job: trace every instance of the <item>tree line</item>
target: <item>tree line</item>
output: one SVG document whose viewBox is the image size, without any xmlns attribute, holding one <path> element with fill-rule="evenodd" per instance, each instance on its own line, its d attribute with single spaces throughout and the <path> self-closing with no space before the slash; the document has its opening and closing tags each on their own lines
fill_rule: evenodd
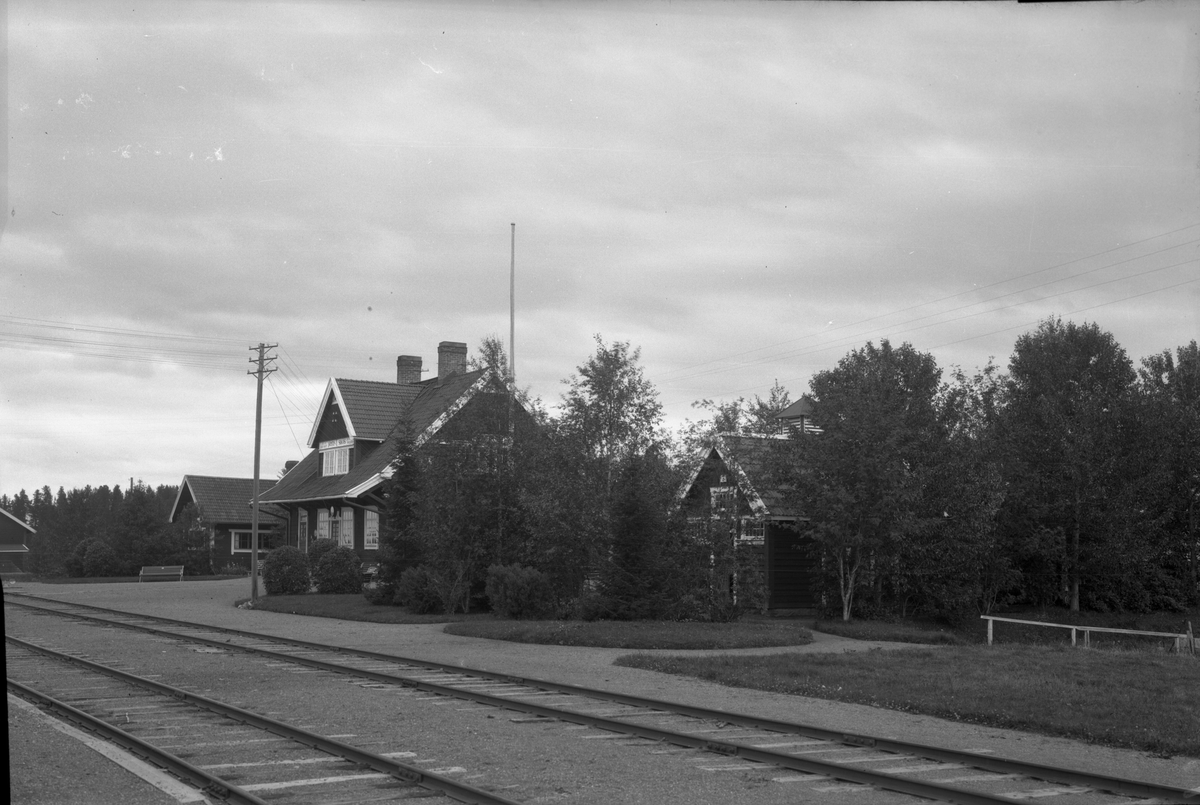
<svg viewBox="0 0 1200 805">
<path fill-rule="evenodd" d="M 805 527 L 824 551 L 829 599 L 840 605 L 842 616 L 885 611 L 922 611 L 954 620 L 1012 603 L 1109 611 L 1181 610 L 1196 603 L 1200 544 L 1197 517 L 1200 500 L 1200 354 L 1195 343 L 1144 358 L 1137 368 L 1111 334 L 1090 323 L 1078 324 L 1051 318 L 1017 339 L 1006 374 L 991 364 L 972 376 L 955 368 L 945 382 L 933 357 L 908 345 L 869 344 L 848 354 L 834 368 L 815 374 L 810 384 L 814 418 L 824 432 L 782 443 L 774 461 L 775 478 L 810 519 Z"/>
<path fill-rule="evenodd" d="M 212 573 L 201 564 L 207 553 L 185 526 L 167 522 L 179 489 L 176 485 L 150 486 L 138 481 L 123 490 L 120 485 L 77 488 L 68 491 L 60 486 L 56 494 L 46 485 L 29 496 L 24 489 L 14 496 L 0 495 L 0 506 L 36 529 L 36 535 L 29 542 L 26 570 L 41 576 L 135 576 L 144 565 L 185 565 L 188 573 Z"/>
<path fill-rule="evenodd" d="M 1104 610 L 1179 609 L 1196 603 L 1200 542 L 1200 354 L 1196 342 L 1144 358 L 1136 366 L 1112 336 L 1096 325 L 1051 318 L 1017 339 L 1006 369 L 990 364 L 973 373 L 939 367 L 933 356 L 907 344 L 867 343 L 811 378 L 807 392 L 818 431 L 770 441 L 769 480 L 804 517 L 796 526 L 819 547 L 824 602 L 843 616 L 919 612 L 954 621 L 1012 603 Z M 384 495 L 380 583 L 370 593 L 375 601 L 465 611 L 522 593 L 539 613 L 582 617 L 727 619 L 763 604 L 761 566 L 733 536 L 736 524 L 716 516 L 689 521 L 676 503 L 699 449 L 720 432 L 776 437 L 791 395 L 776 382 L 761 398 L 695 402 L 699 417 L 668 433 L 657 391 L 642 369 L 638 348 L 596 336 L 594 352 L 568 378 L 553 410 L 524 391 L 516 393 L 530 414 L 510 422 L 503 399 L 452 420 L 435 441 L 416 449 L 411 435 L 402 439 Z M 106 488 L 0 496 L 0 504 L 39 529 L 31 562 L 35 572 L 80 574 L 92 541 L 111 548 L 111 566 L 132 573 L 142 564 L 186 564 L 204 553 L 189 549 L 187 525 L 164 525 L 177 488 L 137 486 L 127 492 Z M 507 375 L 506 356 L 498 338 L 488 337 L 470 363 Z"/>
</svg>

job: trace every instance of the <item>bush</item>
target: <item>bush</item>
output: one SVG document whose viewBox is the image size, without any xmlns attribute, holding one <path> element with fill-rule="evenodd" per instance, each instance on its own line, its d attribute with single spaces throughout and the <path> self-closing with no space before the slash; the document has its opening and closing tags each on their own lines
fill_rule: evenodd
<svg viewBox="0 0 1200 805">
<path fill-rule="evenodd" d="M 443 609 L 443 602 L 438 587 L 438 580 L 422 565 L 405 570 L 401 575 L 395 594 L 395 603 L 408 608 L 413 614 L 427 614 L 439 612 Z"/>
<path fill-rule="evenodd" d="M 82 577 L 85 575 L 83 567 L 84 557 L 87 550 L 94 541 L 90 539 L 84 539 L 76 544 L 71 553 L 64 562 L 64 566 L 69 577 Z"/>
<path fill-rule="evenodd" d="M 118 565 L 116 556 L 112 549 L 105 543 L 98 540 L 90 542 L 84 553 L 82 567 L 84 576 L 95 577 L 116 575 Z"/>
<path fill-rule="evenodd" d="M 217 571 L 216 575 L 225 576 L 244 576 L 248 574 L 248 569 L 241 565 L 235 563 L 231 563 L 224 566 Z M 266 560 L 264 560 L 264 574 L 265 572 L 265 564 Z"/>
<path fill-rule="evenodd" d="M 309 591 L 310 583 L 308 559 L 297 547 L 285 546 L 273 550 L 267 555 L 262 565 L 262 575 L 264 586 L 268 594 L 274 595 L 287 594 L 303 594 Z M 238 569 L 244 573 L 244 569 Z"/>
<path fill-rule="evenodd" d="M 373 581 L 363 586 L 363 595 L 369 603 L 376 605 L 392 605 L 396 604 L 396 585 L 388 582 Z"/>
<path fill-rule="evenodd" d="M 338 547 L 338 543 L 331 539 L 318 539 L 309 544 L 308 551 L 308 559 L 310 568 L 315 569 L 324 555 Z"/>
<path fill-rule="evenodd" d="M 609 614 L 608 600 L 596 590 L 586 589 L 570 604 L 569 613 L 570 618 L 589 622 L 607 618 Z"/>
<path fill-rule="evenodd" d="M 358 593 L 362 592 L 361 561 L 357 553 L 349 547 L 339 546 L 322 553 L 313 570 L 312 577 L 318 593 L 327 594 Z"/>
<path fill-rule="evenodd" d="M 517 565 L 492 565 L 487 572 L 486 593 L 493 612 L 502 617 L 514 619 L 536 619 L 548 617 L 555 609 L 554 596 L 549 579 L 538 570 Z"/>
</svg>

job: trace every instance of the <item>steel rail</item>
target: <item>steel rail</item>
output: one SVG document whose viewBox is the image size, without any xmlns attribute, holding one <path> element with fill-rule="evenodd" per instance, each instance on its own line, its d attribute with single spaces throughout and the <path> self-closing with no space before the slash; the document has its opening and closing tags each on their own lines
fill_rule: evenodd
<svg viewBox="0 0 1200 805">
<path fill-rule="evenodd" d="M 14 694 L 30 701 L 42 709 L 51 711 L 64 719 L 121 747 L 133 755 L 155 766 L 168 771 L 171 775 L 196 788 L 202 793 L 238 805 L 270 805 L 266 801 L 217 776 L 196 767 L 175 755 L 154 746 L 108 723 L 70 705 L 13 679 L 7 678 L 7 689 Z"/>
<path fill-rule="evenodd" d="M 847 745 L 905 754 L 942 762 L 959 763 L 992 772 L 1015 774 L 1066 785 L 1081 785 L 1130 797 L 1157 798 L 1176 805 L 1200 805 L 1200 791 L 1017 760 L 800 724 L 554 682 L 375 652 L 160 617 L 18 593 L 22 597 L 111 614 L 159 622 L 191 629 L 214 631 L 251 639 L 280 643 L 330 653 L 338 653 L 386 662 L 407 664 L 454 674 L 462 674 L 554 692 L 580 696 L 742 726 L 802 736 Z M 512 710 L 520 709 L 532 713 L 539 707 L 547 712 L 538 714 L 613 731 L 629 731 L 635 725 L 594 716 L 566 715 L 569 711 L 522 703 L 519 709 L 512 700 L 416 680 L 226 642 L 34 606 L 11 601 L 15 605 L 68 617 L 76 617 L 168 637 L 204 643 L 217 647 L 262 654 L 281 661 L 298 663 L 340 674 L 352 673 L 389 684 L 399 684 L 439 694 L 464 698 Z M 744 751 L 762 751 L 741 743 L 710 741 L 710 751 L 749 757 Z M 832 772 L 845 768 L 830 763 L 816 773 L 848 779 Z M 771 753 L 772 757 L 796 759 L 784 753 Z M 767 761 L 790 768 L 799 768 L 772 759 Z"/>
<path fill-rule="evenodd" d="M 277 721 L 241 708 L 95 662 L 53 650 L 6 634 L 5 641 L 25 649 L 151 690 L 322 751 L 356 762 L 405 782 L 437 791 L 469 805 L 519 805 L 515 801 L 460 783 L 442 775 L 411 766 L 324 736 Z"/>
</svg>

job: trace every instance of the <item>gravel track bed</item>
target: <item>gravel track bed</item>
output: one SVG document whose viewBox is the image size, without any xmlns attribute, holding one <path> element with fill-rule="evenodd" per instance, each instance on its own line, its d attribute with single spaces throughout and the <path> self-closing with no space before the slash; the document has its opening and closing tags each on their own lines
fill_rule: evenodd
<svg viewBox="0 0 1200 805">
<path fill-rule="evenodd" d="M 739 765 L 687 750 L 649 746 L 636 739 L 603 737 L 570 725 L 513 721 L 519 717 L 457 700 L 426 700 L 418 694 L 385 693 L 316 674 L 285 671 L 233 655 L 203 654 L 152 640 L 164 673 L 194 679 L 198 692 L 222 691 L 265 712 L 300 712 L 336 730 L 356 733 L 374 751 L 424 751 L 446 765 L 461 767 L 502 789 L 506 796 L 532 802 L 794 802 L 799 801 L 881 803 L 901 800 L 883 792 L 801 792 L 798 785 L 771 782 L 784 774 L 776 770 L 733 768 Z M 408 626 L 351 622 L 238 609 L 232 604 L 249 593 L 247 580 L 184 584 L 46 585 L 27 583 L 11 589 L 64 600 L 389 653 L 723 709 L 921 743 L 993 752 L 1005 756 L 1188 787 L 1200 787 L 1200 759 L 1160 759 L 1141 753 L 855 705 L 731 688 L 610 664 L 627 650 L 517 644 L 445 635 L 437 624 Z M 817 634 L 814 643 L 801 647 L 741 650 L 733 653 L 799 653 L 897 648 L 903 644 L 866 643 Z M 82 640 L 91 631 L 110 641 L 118 631 L 76 626 Z M 52 620 L 41 616 L 31 628 L 45 630 Z M 9 608 L 10 629 L 17 622 Z"/>
</svg>

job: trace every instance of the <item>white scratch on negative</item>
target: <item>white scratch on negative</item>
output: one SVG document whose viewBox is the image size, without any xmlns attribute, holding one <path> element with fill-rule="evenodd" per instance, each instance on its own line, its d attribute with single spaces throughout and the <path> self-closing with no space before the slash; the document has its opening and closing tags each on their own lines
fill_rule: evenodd
<svg viewBox="0 0 1200 805">
<path fill-rule="evenodd" d="M 420 63 L 427 67 L 433 72 L 439 75 L 445 71 L 437 69 L 420 59 L 419 58 Z"/>
</svg>

